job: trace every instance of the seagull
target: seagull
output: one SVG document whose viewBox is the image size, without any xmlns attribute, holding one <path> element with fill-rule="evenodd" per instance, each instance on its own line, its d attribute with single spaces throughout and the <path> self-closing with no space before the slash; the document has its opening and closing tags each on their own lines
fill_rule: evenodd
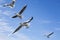
<svg viewBox="0 0 60 40">
<path fill-rule="evenodd" d="M 13 1 L 9 4 L 4 4 L 3 7 L 9 6 L 8 7 L 12 8 L 16 5 L 14 5 L 16 1 L 17 0 L 11 0 Z"/>
<path fill-rule="evenodd" d="M 33 19 L 33 18 L 32 16 L 29 20 L 19 24 L 21 25 L 17 28 L 15 30 L 12 34 L 13 34 L 23 27 L 26 26 L 24 27 L 29 28 L 29 24 Z"/>
<path fill-rule="evenodd" d="M 22 10 L 18 12 L 20 13 L 18 13 L 11 18 L 13 18 L 20 17 L 18 18 L 22 19 L 22 15 L 21 15 L 26 8 L 28 6 L 26 5 L 21 9 Z"/>
<path fill-rule="evenodd" d="M 52 32 L 46 36 L 48 37 L 46 38 L 50 38 L 51 35 L 55 33 L 53 32 Z"/>
</svg>

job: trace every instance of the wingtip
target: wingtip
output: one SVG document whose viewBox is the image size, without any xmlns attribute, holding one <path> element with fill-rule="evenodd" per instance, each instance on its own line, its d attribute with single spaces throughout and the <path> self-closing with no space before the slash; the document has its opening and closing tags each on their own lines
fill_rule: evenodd
<svg viewBox="0 0 60 40">
<path fill-rule="evenodd" d="M 24 7 L 27 7 L 27 5 L 26 3 Z"/>
<path fill-rule="evenodd" d="M 32 18 L 33 20 L 33 15 Z"/>
<path fill-rule="evenodd" d="M 33 16 L 30 18 L 33 19 Z"/>
<path fill-rule="evenodd" d="M 53 31 L 52 33 L 54 33 Z"/>
<path fill-rule="evenodd" d="M 16 32 L 11 33 L 14 34 Z"/>
<path fill-rule="evenodd" d="M 10 17 L 13 18 L 15 17 Z"/>
</svg>

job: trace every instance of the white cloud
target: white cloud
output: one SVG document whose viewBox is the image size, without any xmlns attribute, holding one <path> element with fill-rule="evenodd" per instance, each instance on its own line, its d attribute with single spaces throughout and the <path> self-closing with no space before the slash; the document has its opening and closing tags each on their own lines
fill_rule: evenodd
<svg viewBox="0 0 60 40">
<path fill-rule="evenodd" d="M 0 10 L 0 17 L 2 15 L 11 16 L 14 12 L 15 11 L 7 10 Z"/>
<path fill-rule="evenodd" d="M 19 33 L 15 34 L 9 36 L 4 34 L 5 33 L 0 33 L 0 40 L 29 40 L 31 39 L 27 36 L 21 33 L 17 34 Z"/>
<path fill-rule="evenodd" d="M 8 16 L 13 12 L 8 11 L 4 11 L 3 14 Z"/>
<path fill-rule="evenodd" d="M 12 12 L 13 13 L 10 9 L 10 11 L 5 10 L 4 12 L 4 10 L 0 10 L 0 40 L 32 40 L 29 38 L 30 37 L 22 33 L 11 34 L 14 30 L 14 29 L 10 24 L 8 18 L 4 18 L 6 17 L 2 15 L 11 16 Z M 3 17 L 2 18 L 2 16 L 3 16 Z"/>
<path fill-rule="evenodd" d="M 19 40 L 30 40 L 30 38 L 22 33 L 17 33 L 13 35 Z"/>
<path fill-rule="evenodd" d="M 31 40 L 28 36 L 22 33 L 15 33 L 15 34 L 11 34 L 13 30 L 14 31 L 14 29 L 9 26 L 9 23 L 5 21 L 4 21 L 4 19 L 0 19 L 0 40 Z M 11 34 L 11 35 L 10 35 Z"/>
<path fill-rule="evenodd" d="M 9 27 L 9 23 L 6 21 L 5 20 L 5 19 L 0 19 L 0 30 L 3 31 L 10 31 L 8 30 L 12 28 Z"/>
</svg>

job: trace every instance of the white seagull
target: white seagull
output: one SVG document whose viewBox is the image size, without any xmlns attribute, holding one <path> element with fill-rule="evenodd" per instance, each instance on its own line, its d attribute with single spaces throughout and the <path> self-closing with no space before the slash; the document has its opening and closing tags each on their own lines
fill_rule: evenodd
<svg viewBox="0 0 60 40">
<path fill-rule="evenodd" d="M 16 5 L 14 5 L 16 1 L 17 0 L 12 0 L 12 2 L 8 4 L 4 4 L 3 7 L 9 6 L 8 7 L 12 8 Z"/>
<path fill-rule="evenodd" d="M 26 8 L 28 6 L 26 5 L 20 10 L 22 11 L 20 11 L 15 15 L 11 18 L 13 18 L 20 17 L 18 18 L 22 19 L 22 15 L 21 15 Z"/>
<path fill-rule="evenodd" d="M 52 32 L 46 36 L 48 37 L 46 38 L 50 38 L 51 35 L 55 33 L 53 32 Z"/>
<path fill-rule="evenodd" d="M 30 23 L 33 19 L 33 18 L 32 16 L 29 20 L 19 24 L 21 25 L 17 28 L 15 30 L 12 34 L 13 34 L 23 27 L 26 26 L 24 27 L 29 28 L 29 21 Z"/>
</svg>

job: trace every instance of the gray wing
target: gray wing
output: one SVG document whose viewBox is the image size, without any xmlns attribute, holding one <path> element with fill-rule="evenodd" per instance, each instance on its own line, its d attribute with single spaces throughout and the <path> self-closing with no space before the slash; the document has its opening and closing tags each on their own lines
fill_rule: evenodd
<svg viewBox="0 0 60 40">
<path fill-rule="evenodd" d="M 15 29 L 15 31 L 11 34 L 13 34 L 19 30 L 21 27 L 22 29 L 22 25 L 19 26 L 19 27 Z"/>
<path fill-rule="evenodd" d="M 4 4 L 3 7 L 9 6 L 9 4 Z"/>
<path fill-rule="evenodd" d="M 25 9 L 26 9 L 27 5 L 25 5 L 21 10 L 19 13 L 20 14 L 22 14 Z"/>
<path fill-rule="evenodd" d="M 28 21 L 28 23 L 32 21 L 33 19 L 33 17 L 31 17 Z"/>
<path fill-rule="evenodd" d="M 47 38 L 50 38 L 48 35 Z"/>
<path fill-rule="evenodd" d="M 10 4 L 10 5 L 14 5 L 15 1 L 12 1 Z"/>
<path fill-rule="evenodd" d="M 16 15 L 11 18 L 16 18 L 18 16 Z"/>
<path fill-rule="evenodd" d="M 50 33 L 47 37 L 49 38 L 49 36 L 50 36 L 55 32 Z"/>
</svg>

